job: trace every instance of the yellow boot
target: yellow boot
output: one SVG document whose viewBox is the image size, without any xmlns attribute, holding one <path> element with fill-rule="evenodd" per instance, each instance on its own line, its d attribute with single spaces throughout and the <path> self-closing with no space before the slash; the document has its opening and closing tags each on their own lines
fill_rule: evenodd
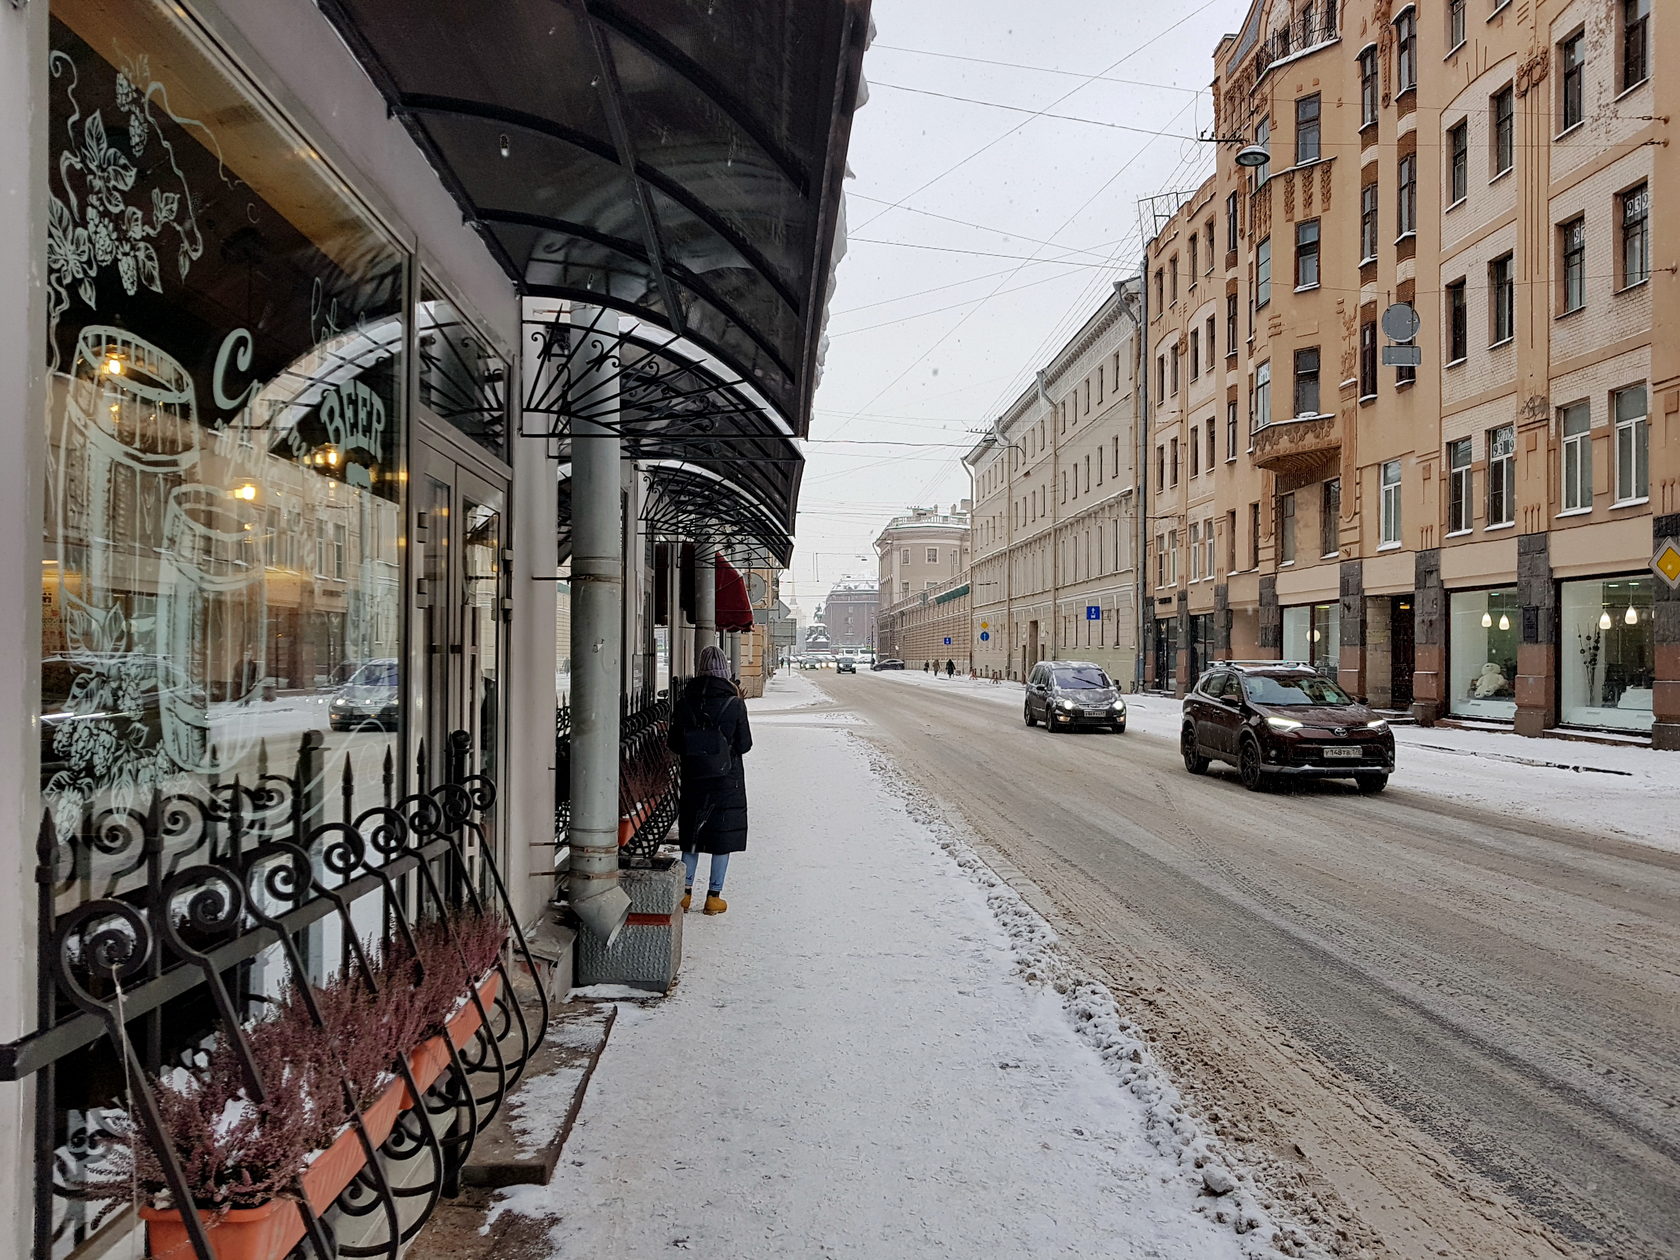
<svg viewBox="0 0 1680 1260">
<path fill-rule="evenodd" d="M 707 915 L 716 915 L 724 913 L 727 909 L 727 902 L 715 893 L 708 893 L 703 906 L 703 913 Z"/>
<path fill-rule="evenodd" d="M 680 905 L 681 909 L 685 913 L 689 911 L 692 899 L 692 889 L 685 889 L 685 892 L 681 899 Z"/>
</svg>

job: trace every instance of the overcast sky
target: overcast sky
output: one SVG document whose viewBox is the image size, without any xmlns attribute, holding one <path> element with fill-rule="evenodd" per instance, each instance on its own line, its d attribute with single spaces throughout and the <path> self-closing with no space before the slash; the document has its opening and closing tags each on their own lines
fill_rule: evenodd
<svg viewBox="0 0 1680 1260">
<path fill-rule="evenodd" d="M 1031 379 L 1031 375 L 1140 260 L 1140 198 L 1194 187 L 1212 170 L 1212 147 L 1189 139 L 1211 126 L 1208 86 L 1216 41 L 1239 26 L 1249 0 L 874 0 L 876 38 L 864 62 L 870 100 L 856 115 L 851 141 L 847 250 L 830 307 L 828 351 L 807 453 L 790 590 L 808 614 L 841 576 L 875 574 L 873 539 L 888 519 L 914 505 L 947 507 L 970 494 L 962 452 Z"/>
</svg>

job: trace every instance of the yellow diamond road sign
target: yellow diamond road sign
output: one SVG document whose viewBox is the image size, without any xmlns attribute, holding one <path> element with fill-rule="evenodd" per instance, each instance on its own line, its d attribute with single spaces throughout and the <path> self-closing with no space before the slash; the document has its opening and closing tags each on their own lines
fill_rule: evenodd
<svg viewBox="0 0 1680 1260">
<path fill-rule="evenodd" d="M 990 626 L 988 621 L 980 621 L 980 628 L 983 630 L 989 630 Z"/>
<path fill-rule="evenodd" d="M 1680 585 L 1680 545 L 1674 538 L 1665 539 L 1651 560 L 1651 569 L 1666 580 L 1671 590 Z"/>
</svg>

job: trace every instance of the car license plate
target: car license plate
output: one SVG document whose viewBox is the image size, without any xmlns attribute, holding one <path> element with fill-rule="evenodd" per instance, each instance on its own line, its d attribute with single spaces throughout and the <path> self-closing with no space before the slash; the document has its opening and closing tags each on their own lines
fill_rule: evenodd
<svg viewBox="0 0 1680 1260">
<path fill-rule="evenodd" d="M 1105 709 L 1098 708 L 1094 709 L 1087 709 L 1083 711 L 1083 715 L 1087 717 L 1105 717 L 1109 712 Z"/>
<path fill-rule="evenodd" d="M 1363 754 L 1362 749 L 1356 746 L 1330 746 L 1323 749 L 1324 758 L 1329 759 L 1361 759 Z"/>
</svg>

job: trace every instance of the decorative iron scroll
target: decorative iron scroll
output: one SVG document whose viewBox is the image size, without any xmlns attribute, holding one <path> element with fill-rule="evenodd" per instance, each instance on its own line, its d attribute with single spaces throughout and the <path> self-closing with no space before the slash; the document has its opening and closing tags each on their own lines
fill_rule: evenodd
<svg viewBox="0 0 1680 1260">
<path fill-rule="evenodd" d="M 510 935 L 486 982 L 464 995 L 476 1015 L 477 1028 L 460 1048 L 444 1037 L 449 1058 L 435 1082 L 421 1089 L 403 1056 L 388 1066 L 411 1102 L 387 1135 L 374 1142 L 347 1079 L 339 1078 L 362 1156 L 362 1167 L 328 1210 L 316 1214 L 298 1187 L 305 1237 L 293 1254 L 324 1260 L 338 1256 L 397 1257 L 447 1194 L 453 1194 L 474 1141 L 522 1075 L 545 1034 L 549 1008 L 540 983 L 515 990 L 515 970 L 538 974 L 484 829 L 497 792 L 490 778 L 463 774 L 465 735 L 454 734 L 449 781 L 398 797 L 389 750 L 381 767 L 379 804 L 359 806 L 351 757 L 333 783 L 321 772 L 319 734 L 304 736 L 293 776 L 260 772 L 254 782 L 211 783 L 199 791 L 154 791 L 141 807 L 87 807 L 73 827 L 44 816 L 36 849 L 40 935 L 37 1032 L 0 1049 L 0 1079 L 36 1078 L 36 1164 L 38 1176 L 34 1260 L 63 1255 L 122 1203 L 100 1166 L 125 1130 L 143 1135 L 158 1158 L 173 1204 L 191 1203 L 181 1152 L 172 1147 L 151 1083 L 169 1069 L 193 1067 L 218 1032 L 240 1058 L 248 1098 L 259 1100 L 280 1084 L 260 1077 L 246 1033 L 293 983 L 315 1027 L 330 1028 L 309 987 L 336 975 L 352 976 L 376 996 L 379 958 L 389 946 L 425 977 L 414 933 L 424 926 L 465 962 L 460 930 L 483 914 L 504 920 Z M 197 1260 L 217 1260 L 197 1212 L 184 1221 Z M 70 1109 L 65 1093 L 111 1084 L 109 1097 Z M 535 988 L 539 1009 L 533 1022 L 520 1004 L 520 993 Z M 103 1214 L 87 1206 L 95 1192 L 106 1201 Z"/>
</svg>

